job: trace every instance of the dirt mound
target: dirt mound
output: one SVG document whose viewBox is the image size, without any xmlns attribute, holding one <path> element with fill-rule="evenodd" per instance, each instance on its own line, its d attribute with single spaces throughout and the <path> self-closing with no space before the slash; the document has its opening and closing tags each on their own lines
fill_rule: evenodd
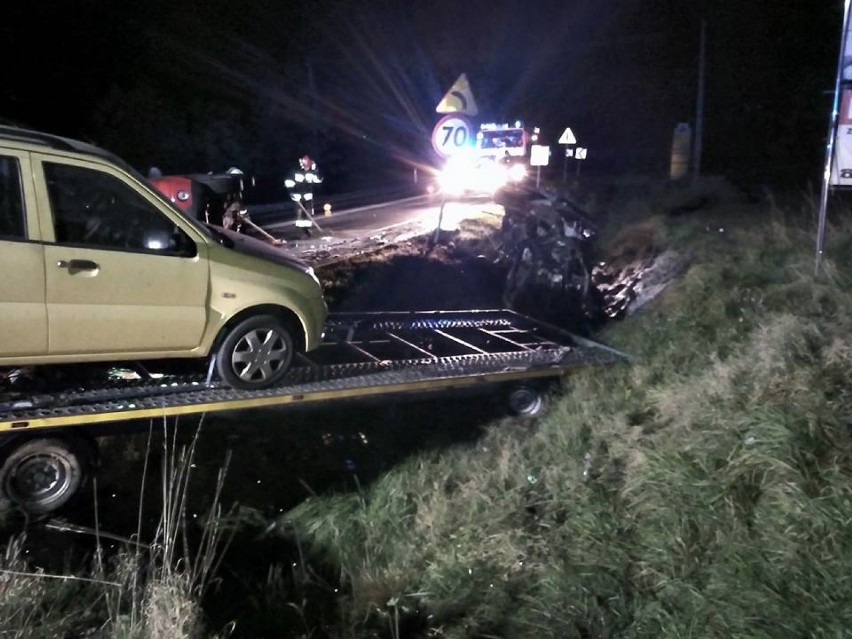
<svg viewBox="0 0 852 639">
<path fill-rule="evenodd" d="M 477 220 L 464 221 L 456 232 L 441 232 L 436 242 L 433 233 L 364 250 L 346 259 L 318 267 L 317 274 L 323 285 L 331 311 L 354 311 L 443 310 L 501 308 L 506 268 L 498 262 L 499 223 Z"/>
<path fill-rule="evenodd" d="M 578 258 L 578 252 L 569 250 L 573 244 L 553 240 L 554 232 L 548 227 L 544 240 L 527 235 L 520 241 L 506 241 L 511 232 L 499 217 L 463 220 L 457 231 L 415 236 L 396 241 L 367 243 L 344 254 L 339 246 L 335 252 L 319 256 L 331 262 L 314 265 L 324 288 L 330 310 L 351 312 L 509 308 L 576 332 L 590 335 L 605 323 L 633 313 L 659 294 L 686 269 L 687 261 L 675 252 L 660 250 L 653 233 L 641 226 L 612 245 L 613 254 L 605 256 L 595 265 L 589 264 L 590 256 L 582 256 L 589 270 L 565 267 Z M 585 281 L 574 282 L 577 274 L 587 274 Z"/>
</svg>

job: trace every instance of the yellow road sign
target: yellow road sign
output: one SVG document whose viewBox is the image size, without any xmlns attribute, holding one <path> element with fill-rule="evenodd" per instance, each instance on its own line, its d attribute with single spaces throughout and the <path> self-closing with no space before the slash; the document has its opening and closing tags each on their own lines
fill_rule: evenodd
<svg viewBox="0 0 852 639">
<path fill-rule="evenodd" d="M 478 115 L 478 109 L 469 84 L 466 74 L 462 73 L 436 107 L 436 113 L 459 114 L 473 116 Z"/>
</svg>

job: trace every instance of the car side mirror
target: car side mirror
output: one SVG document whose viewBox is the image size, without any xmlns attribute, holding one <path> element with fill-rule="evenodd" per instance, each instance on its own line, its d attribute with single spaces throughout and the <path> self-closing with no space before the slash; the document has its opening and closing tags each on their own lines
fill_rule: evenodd
<svg viewBox="0 0 852 639">
<path fill-rule="evenodd" d="M 173 248 L 171 234 L 167 231 L 158 229 L 156 230 L 149 230 L 145 232 L 143 240 L 143 246 L 146 250 L 159 251 L 165 252 Z"/>
<path fill-rule="evenodd" d="M 171 231 L 160 229 L 146 231 L 143 241 L 143 247 L 147 250 L 173 255 L 188 257 L 194 256 L 196 251 L 195 245 L 189 237 L 180 229 L 176 227 Z"/>
</svg>

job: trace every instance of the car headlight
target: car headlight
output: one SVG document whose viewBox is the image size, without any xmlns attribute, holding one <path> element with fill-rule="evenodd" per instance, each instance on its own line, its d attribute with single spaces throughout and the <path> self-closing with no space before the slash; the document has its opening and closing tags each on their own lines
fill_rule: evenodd
<svg viewBox="0 0 852 639">
<path fill-rule="evenodd" d="M 441 192 L 451 194 L 459 194 L 464 191 L 466 184 L 465 176 L 467 172 L 460 164 L 451 163 L 438 174 L 438 182 Z"/>
<path fill-rule="evenodd" d="M 526 178 L 527 174 L 527 170 L 525 166 L 520 164 L 516 164 L 511 166 L 509 170 L 509 179 L 512 181 L 519 182 Z"/>
</svg>

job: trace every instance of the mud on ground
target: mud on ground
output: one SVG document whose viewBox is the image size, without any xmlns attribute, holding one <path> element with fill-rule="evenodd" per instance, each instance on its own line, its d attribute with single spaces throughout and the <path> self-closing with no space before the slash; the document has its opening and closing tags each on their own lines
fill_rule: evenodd
<svg viewBox="0 0 852 639">
<path fill-rule="evenodd" d="M 501 252 L 501 217 L 488 216 L 464 220 L 457 231 L 408 236 L 386 242 L 339 245 L 333 249 L 303 257 L 313 265 L 322 283 L 330 310 L 335 312 L 487 309 L 508 307 L 504 294 L 509 273 L 509 261 Z M 687 265 L 686 258 L 670 251 L 662 251 L 651 233 L 644 232 L 641 226 L 629 238 L 612 244 L 612 255 L 599 253 L 600 262 L 592 266 L 591 279 L 600 297 L 600 319 L 578 327 L 576 315 L 561 322 L 525 309 L 515 309 L 571 330 L 585 331 L 590 326 L 634 312 L 664 290 L 668 284 L 683 273 Z"/>
<path fill-rule="evenodd" d="M 373 246 L 369 248 L 361 247 L 346 254 L 339 254 L 333 263 L 315 265 L 316 272 L 322 283 L 330 311 L 389 311 L 503 308 L 502 293 L 507 269 L 497 261 L 498 255 L 500 222 L 499 218 L 466 219 L 457 231 L 441 233 L 436 239 L 435 234 L 420 235 Z M 320 256 L 317 261 L 328 260 L 329 256 Z"/>
</svg>

